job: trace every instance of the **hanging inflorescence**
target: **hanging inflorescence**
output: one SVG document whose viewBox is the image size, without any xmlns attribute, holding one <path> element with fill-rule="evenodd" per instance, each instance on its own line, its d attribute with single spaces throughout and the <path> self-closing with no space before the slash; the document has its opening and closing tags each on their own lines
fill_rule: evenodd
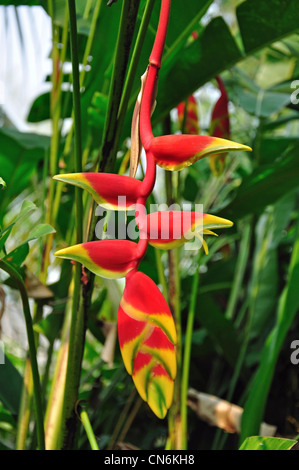
<svg viewBox="0 0 299 470">
<path fill-rule="evenodd" d="M 168 211 L 146 214 L 146 202 L 154 187 L 156 179 L 156 164 L 167 170 L 180 170 L 204 157 L 234 150 L 251 150 L 246 146 L 213 136 L 189 135 L 166 135 L 155 137 L 152 132 L 151 119 L 156 97 L 158 77 L 168 24 L 171 0 L 162 0 L 158 29 L 146 72 L 143 76 L 141 90 L 135 107 L 132 128 L 132 134 L 140 140 L 140 145 L 131 149 L 135 157 L 129 176 L 114 174 L 80 173 L 57 175 L 55 179 L 75 185 L 88 191 L 93 197 L 96 203 L 107 209 L 125 211 L 134 208 L 136 224 L 139 230 L 139 243 L 128 240 L 100 240 L 88 242 L 66 248 L 55 253 L 56 256 L 77 261 L 95 274 L 107 278 L 126 278 L 125 287 L 118 311 L 118 338 L 125 367 L 132 378 L 139 393 L 159 418 L 164 418 L 171 404 L 176 373 L 176 360 L 175 347 L 177 339 L 174 321 L 168 305 L 156 284 L 146 275 L 138 270 L 149 244 L 161 249 L 170 249 L 181 245 L 192 237 L 199 237 L 206 251 L 208 249 L 202 235 L 213 234 L 212 229 L 231 227 L 232 222 L 216 216 L 198 212 Z M 142 146 L 146 155 L 146 170 L 144 178 L 141 182 L 134 178 Z M 137 140 L 132 138 L 132 144 Z"/>
</svg>

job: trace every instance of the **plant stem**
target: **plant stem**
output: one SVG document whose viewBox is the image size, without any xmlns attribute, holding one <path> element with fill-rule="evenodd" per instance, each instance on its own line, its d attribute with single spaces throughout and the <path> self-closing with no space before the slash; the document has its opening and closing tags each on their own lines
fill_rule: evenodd
<svg viewBox="0 0 299 470">
<path fill-rule="evenodd" d="M 182 342 L 181 319 L 180 292 L 180 278 L 179 265 L 180 253 L 179 248 L 176 248 L 169 251 L 169 307 L 173 314 L 177 335 L 176 353 L 177 367 L 177 374 L 174 386 L 174 392 L 173 403 L 169 411 L 170 417 L 170 428 L 169 430 L 171 446 L 171 450 L 178 450 L 182 449 L 182 438 L 181 415 L 181 384 L 182 362 Z"/>
<path fill-rule="evenodd" d="M 35 404 L 37 437 L 39 451 L 45 449 L 44 431 L 42 398 L 40 382 L 37 359 L 37 353 L 35 344 L 35 340 L 30 309 L 28 297 L 25 284 L 21 276 L 15 268 L 2 259 L 0 261 L 0 269 L 4 270 L 16 283 L 20 293 L 22 302 L 25 321 L 29 348 L 29 355 L 31 366 Z"/>
<path fill-rule="evenodd" d="M 74 430 L 67 425 L 73 414 L 75 403 L 77 399 L 85 337 L 85 322 L 83 313 L 80 307 L 81 275 L 81 265 L 76 262 L 74 272 L 74 288 L 72 302 L 71 322 L 70 327 L 68 356 L 62 415 L 62 420 L 61 439 L 67 426 L 70 434 Z M 70 24 L 71 54 L 72 60 L 73 90 L 74 122 L 75 138 L 74 167 L 76 172 L 82 172 L 82 153 L 81 130 L 80 86 L 79 65 L 77 43 L 77 30 L 75 0 L 68 0 Z M 76 241 L 78 244 L 82 242 L 83 226 L 83 214 L 82 191 L 80 188 L 75 188 L 76 214 Z M 67 434 L 66 439 L 69 439 Z"/>
<path fill-rule="evenodd" d="M 124 86 L 123 92 L 118 114 L 118 124 L 114 142 L 114 148 L 117 149 L 118 148 L 122 130 L 124 121 L 126 115 L 129 99 L 136 73 L 137 66 L 139 61 L 145 37 L 148 27 L 154 4 L 155 0 L 147 0 L 137 37 L 129 67 L 126 79 Z"/>
<path fill-rule="evenodd" d="M 169 306 L 174 318 L 177 335 L 176 353 L 177 369 L 177 374 L 174 386 L 174 393 L 173 402 L 169 412 L 169 435 L 167 447 L 171 450 L 177 450 L 182 449 L 183 442 L 181 416 L 181 385 L 182 363 L 182 342 L 181 319 L 180 290 L 180 272 L 179 268 L 180 252 L 179 248 L 176 248 L 169 251 L 168 255 L 169 273 Z M 167 196 L 167 203 L 169 207 L 173 203 L 174 199 L 172 181 L 173 174 L 170 172 L 165 172 L 165 180 Z M 170 122 L 169 120 L 164 123 L 164 128 L 170 126 Z"/>
<path fill-rule="evenodd" d="M 18 418 L 17 432 L 16 441 L 16 450 L 25 450 L 26 439 L 30 420 L 30 416 L 32 407 L 33 385 L 31 370 L 31 365 L 29 357 L 26 357 L 24 372 L 24 379 L 20 406 Z"/>
<path fill-rule="evenodd" d="M 190 364 L 192 341 L 192 337 L 195 313 L 198 287 L 199 279 L 199 269 L 197 269 L 193 277 L 190 304 L 188 315 L 187 322 L 185 337 L 185 341 L 183 363 L 182 370 L 181 393 L 181 411 L 182 433 L 182 450 L 186 450 L 188 447 L 188 438 L 187 431 L 188 433 L 187 422 L 187 399 L 189 383 L 189 376 Z"/>
<path fill-rule="evenodd" d="M 49 13 L 52 19 L 52 35 L 53 41 L 52 62 L 52 88 L 50 106 L 50 111 L 52 123 L 52 130 L 50 152 L 48 165 L 50 178 L 47 201 L 47 210 L 45 219 L 45 223 L 52 224 L 56 218 L 53 209 L 54 199 L 56 195 L 54 191 L 55 183 L 52 178 L 57 172 L 57 164 L 60 133 L 61 105 L 62 90 L 61 86 L 63 78 L 62 64 L 64 63 L 66 55 L 66 46 L 68 31 L 68 10 L 66 5 L 65 12 L 65 17 L 61 42 L 58 36 L 58 27 L 54 25 L 53 15 L 54 13 L 53 0 L 48 0 L 48 5 Z M 42 282 L 46 282 L 47 278 L 47 272 L 49 264 L 50 253 L 53 241 L 53 234 L 47 238 L 43 251 L 42 260 L 42 266 L 40 278 Z M 58 42 L 65 44 L 59 57 Z"/>
<path fill-rule="evenodd" d="M 228 319 L 233 319 L 236 307 L 240 292 L 244 277 L 245 272 L 247 265 L 248 258 L 250 250 L 251 226 L 250 221 L 245 224 L 243 232 L 242 240 L 241 240 L 238 258 L 232 287 L 225 315 Z"/>
<path fill-rule="evenodd" d="M 87 412 L 85 410 L 81 410 L 80 415 L 81 420 L 87 435 L 90 445 L 92 450 L 99 450 L 98 444 L 91 425 Z"/>
<path fill-rule="evenodd" d="M 82 62 L 82 69 L 80 75 L 80 86 L 83 87 L 86 73 L 86 69 L 88 58 L 90 55 L 93 42 L 96 30 L 97 22 L 100 12 L 102 4 L 102 0 L 97 0 L 97 2 L 93 13 L 90 30 L 87 41 Z M 71 150 L 72 140 L 74 128 L 74 125 L 72 124 L 67 136 L 63 153 L 64 157 L 69 154 Z M 74 119 L 74 111 L 72 111 L 72 119 Z M 87 8 L 84 17 L 87 13 Z M 64 187 L 61 184 L 60 187 Z"/>
<path fill-rule="evenodd" d="M 116 157 L 116 149 L 113 144 L 118 124 L 118 115 L 122 94 L 131 45 L 133 38 L 134 31 L 140 0 L 123 0 L 120 28 L 117 41 L 116 52 L 109 94 L 108 106 L 101 149 L 100 171 L 108 167 L 113 168 Z"/>
</svg>

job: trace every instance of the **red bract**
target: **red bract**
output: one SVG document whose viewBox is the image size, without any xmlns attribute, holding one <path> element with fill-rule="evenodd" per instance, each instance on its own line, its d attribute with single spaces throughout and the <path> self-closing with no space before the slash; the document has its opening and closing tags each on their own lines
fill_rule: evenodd
<svg viewBox="0 0 299 470">
<path fill-rule="evenodd" d="M 79 262 L 95 274 L 107 278 L 119 278 L 124 277 L 133 269 L 135 269 L 140 261 L 138 254 L 138 246 L 136 243 L 126 240 L 101 240 L 99 241 L 95 241 L 83 243 L 65 248 L 56 252 L 54 256 L 73 260 Z"/>
<path fill-rule="evenodd" d="M 218 75 L 216 78 L 221 94 L 214 107 L 211 118 L 211 123 L 210 134 L 216 137 L 228 139 L 230 138 L 230 123 L 228 107 L 229 101 L 228 95 L 222 80 Z M 215 176 L 219 176 L 223 171 L 226 157 L 227 153 L 211 156 L 210 159 L 210 166 Z"/>
<path fill-rule="evenodd" d="M 211 229 L 229 228 L 234 224 L 230 221 L 210 214 L 206 214 L 198 212 L 186 211 L 164 211 L 152 213 L 147 215 L 146 226 L 146 235 L 150 244 L 158 248 L 165 249 L 171 249 L 182 245 L 193 238 L 198 236 L 207 252 L 207 247 L 202 235 L 214 234 Z"/>
<path fill-rule="evenodd" d="M 125 210 L 132 209 L 136 203 L 141 187 L 142 182 L 128 176 L 115 174 L 85 172 L 87 173 L 75 173 L 58 175 L 54 176 L 54 179 L 74 185 L 87 190 L 93 197 L 96 203 L 107 209 L 118 210 Z"/>
<path fill-rule="evenodd" d="M 120 304 L 118 314 L 118 334 L 120 347 L 124 363 L 128 372 L 132 377 L 140 396 L 144 399 L 159 418 L 163 418 L 171 404 L 173 392 L 173 384 L 176 374 L 176 364 L 175 353 L 176 333 L 173 319 L 167 303 L 156 285 L 149 277 L 140 272 L 134 272 L 127 276 L 125 289 Z"/>
<path fill-rule="evenodd" d="M 215 153 L 239 150 L 252 150 L 247 146 L 224 139 L 209 136 L 187 135 L 165 135 L 160 137 L 153 137 L 146 150 L 151 153 L 154 157 L 156 164 L 168 170 L 180 170 L 190 165 L 200 159 Z"/>
<path fill-rule="evenodd" d="M 198 109 L 196 101 L 193 95 L 190 95 L 187 100 L 187 108 L 186 108 L 186 103 L 182 102 L 177 106 L 179 126 L 183 133 L 186 131 L 186 133 L 195 135 L 199 134 L 198 113 Z M 185 115 L 186 112 L 186 116 Z"/>
</svg>

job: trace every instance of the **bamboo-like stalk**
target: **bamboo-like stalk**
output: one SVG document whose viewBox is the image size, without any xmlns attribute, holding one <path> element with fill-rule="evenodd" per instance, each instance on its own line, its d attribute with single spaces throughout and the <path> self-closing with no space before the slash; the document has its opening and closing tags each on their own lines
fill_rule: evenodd
<svg viewBox="0 0 299 470">
<path fill-rule="evenodd" d="M 32 406 L 33 390 L 33 383 L 31 371 L 31 363 L 29 357 L 26 357 L 24 372 L 23 388 L 22 391 L 20 407 L 19 411 L 17 428 L 16 445 L 16 450 L 25 450 L 26 440 L 29 425 Z"/>
<path fill-rule="evenodd" d="M 24 379 L 21 402 L 18 419 L 16 446 L 17 450 L 25 450 L 26 441 L 32 409 L 33 395 L 33 380 L 31 370 L 31 364 L 30 359 L 28 354 L 25 361 Z M 35 305 L 36 309 L 33 315 L 33 324 L 41 320 L 43 312 L 43 307 L 41 302 L 37 301 Z M 38 347 L 39 335 L 36 331 L 34 333 L 36 348 Z M 42 396 L 42 401 L 44 397 L 42 386 L 41 386 Z"/>
<path fill-rule="evenodd" d="M 113 153 L 116 151 L 119 145 L 122 129 L 128 106 L 130 96 L 132 89 L 133 84 L 144 41 L 147 30 L 152 12 L 155 0 L 147 0 L 140 26 L 133 51 L 127 75 L 119 108 L 118 115 L 118 123 L 114 140 L 113 145 Z"/>
<path fill-rule="evenodd" d="M 113 168 L 116 156 L 116 150 L 113 144 L 118 124 L 118 114 L 121 101 L 123 88 L 125 81 L 125 76 L 129 58 L 129 54 L 133 36 L 140 0 L 123 0 L 120 28 L 117 41 L 117 45 L 109 95 L 107 112 L 101 148 L 100 172 L 110 167 Z"/>
<path fill-rule="evenodd" d="M 182 442 L 183 438 L 182 433 L 181 410 L 181 385 L 182 363 L 182 333 L 181 316 L 180 293 L 180 276 L 179 267 L 180 251 L 178 247 L 169 251 L 169 307 L 173 314 L 177 335 L 176 353 L 177 367 L 177 373 L 174 386 L 174 393 L 173 402 L 169 412 L 169 432 L 168 445 L 169 450 L 178 450 L 182 449 Z"/>
<path fill-rule="evenodd" d="M 182 434 L 182 450 L 187 450 L 188 446 L 188 434 L 187 411 L 187 399 L 189 384 L 189 379 L 190 361 L 191 355 L 192 337 L 195 314 L 196 306 L 197 291 L 198 287 L 199 279 L 199 269 L 197 269 L 193 277 L 191 295 L 189 309 L 188 313 L 186 330 L 185 335 L 185 343 L 183 361 L 182 370 L 181 393 L 181 412 Z"/>
<path fill-rule="evenodd" d="M 85 337 L 84 316 L 80 308 L 81 276 L 81 265 L 76 262 L 74 272 L 74 288 L 72 302 L 72 308 L 70 328 L 68 356 L 62 413 L 62 422 L 61 437 L 63 437 L 67 421 L 71 418 L 77 397 L 81 370 L 81 363 L 83 354 Z M 79 65 L 77 41 L 77 29 L 75 0 L 68 0 L 70 24 L 71 55 L 72 61 L 73 93 L 74 119 L 75 140 L 74 167 L 76 172 L 82 172 L 82 152 L 81 129 L 80 79 L 79 74 Z M 83 214 L 82 191 L 80 188 L 75 188 L 76 223 L 76 242 L 81 244 L 83 232 Z"/>
<path fill-rule="evenodd" d="M 49 159 L 48 163 L 50 179 L 47 197 L 47 210 L 45 216 L 45 222 L 51 225 L 57 219 L 54 215 L 53 208 L 55 196 L 55 183 L 51 178 L 57 173 L 58 151 L 60 135 L 61 105 L 62 91 L 61 87 L 63 76 L 62 70 L 60 68 L 65 61 L 66 53 L 66 46 L 68 31 L 68 10 L 66 6 L 65 11 L 65 18 L 62 35 L 61 42 L 65 45 L 60 55 L 58 45 L 60 39 L 58 36 L 58 27 L 54 25 L 53 15 L 54 11 L 53 0 L 48 0 L 48 5 L 49 13 L 52 19 L 52 69 L 52 88 L 50 102 L 50 112 L 52 124 L 52 129 L 50 151 Z M 47 238 L 43 251 L 41 272 L 40 276 L 41 282 L 46 282 L 50 256 L 54 235 L 50 234 Z"/>
<path fill-rule="evenodd" d="M 26 287 L 22 278 L 18 272 L 9 264 L 5 261 L 1 259 L 0 262 L 0 269 L 4 270 L 16 283 L 21 296 L 28 340 L 29 352 L 33 384 L 33 389 L 35 405 L 36 419 L 36 424 L 38 448 L 41 450 L 45 449 L 44 429 L 43 418 L 43 411 L 42 398 L 39 374 L 37 359 L 37 353 L 35 344 L 35 340 L 30 309 Z"/>
</svg>

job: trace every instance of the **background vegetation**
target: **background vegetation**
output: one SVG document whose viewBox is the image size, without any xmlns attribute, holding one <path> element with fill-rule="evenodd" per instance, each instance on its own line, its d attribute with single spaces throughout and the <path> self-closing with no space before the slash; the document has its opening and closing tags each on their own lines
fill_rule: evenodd
<svg viewBox="0 0 299 470">
<path fill-rule="evenodd" d="M 276 427 L 275 435 L 295 439 L 298 432 L 298 366 L 290 361 L 292 341 L 298 339 L 299 275 L 299 221 L 298 217 L 299 145 L 298 132 L 299 44 L 296 0 L 188 0 L 188 4 L 174 0 L 160 76 L 156 110 L 153 115 L 154 133 L 180 132 L 176 106 L 194 93 L 197 100 L 201 133 L 208 135 L 212 108 L 219 94 L 214 77 L 221 75 L 229 94 L 232 140 L 251 146 L 253 153 L 238 152 L 228 156 L 224 173 L 218 178 L 211 173 L 208 158 L 176 174 L 160 172 L 152 202 L 203 203 L 204 211 L 234 220 L 235 227 L 208 241 L 210 254 L 179 249 L 170 254 L 149 249 L 141 267 L 160 287 L 180 320 L 182 334 L 183 387 L 181 412 L 188 423 L 183 445 L 191 449 L 238 449 L 246 437 L 258 435 L 262 421 Z M 132 113 L 156 30 L 160 5 L 159 1 L 118 1 L 109 8 L 102 0 L 77 1 L 77 35 L 71 26 L 67 2 L 60 0 L 26 2 L 31 21 L 30 35 L 34 35 L 34 11 L 42 7 L 51 21 L 51 73 L 43 78 L 48 87 L 29 104 L 26 130 L 9 117 L 6 98 L 10 82 L 4 82 L 0 136 L 0 219 L 2 344 L 5 350 L 5 363 L 0 365 L 0 448 L 35 448 L 43 443 L 41 424 L 44 416 L 47 448 L 117 448 L 164 449 L 168 441 L 168 419 L 159 421 L 139 398 L 121 360 L 116 336 L 115 321 L 124 283 L 93 278 L 87 273 L 85 282 L 78 288 L 81 273 L 68 261 L 55 260 L 55 250 L 74 243 L 78 225 L 82 226 L 84 239 L 92 239 L 97 221 L 91 201 L 84 193 L 83 210 L 78 220 L 75 188 L 56 183 L 51 177 L 60 172 L 73 172 L 77 167 L 75 156 L 79 154 L 81 167 L 87 171 L 128 172 Z M 185 403 L 186 386 L 198 392 L 216 396 L 244 408 L 241 431 L 230 433 L 207 422 Z M 24 61 L 15 72 L 27 67 L 29 77 L 35 74 L 26 59 L 30 54 L 29 38 L 24 29 L 24 8 L 18 8 L 24 1 L 2 2 L 1 15 L 8 36 L 13 14 L 17 25 L 15 29 Z M 75 115 L 76 83 L 74 41 L 78 44 L 81 116 Z M 75 296 L 81 299 L 80 308 L 76 309 Z M 7 41 L 6 53 L 9 58 L 11 44 Z M 142 165 L 136 176 L 142 178 Z M 190 349 L 190 360 L 183 354 Z M 66 359 L 69 346 L 73 353 Z M 189 393 L 189 405 L 195 404 Z M 75 116 L 78 127 L 71 125 Z"/>
</svg>

